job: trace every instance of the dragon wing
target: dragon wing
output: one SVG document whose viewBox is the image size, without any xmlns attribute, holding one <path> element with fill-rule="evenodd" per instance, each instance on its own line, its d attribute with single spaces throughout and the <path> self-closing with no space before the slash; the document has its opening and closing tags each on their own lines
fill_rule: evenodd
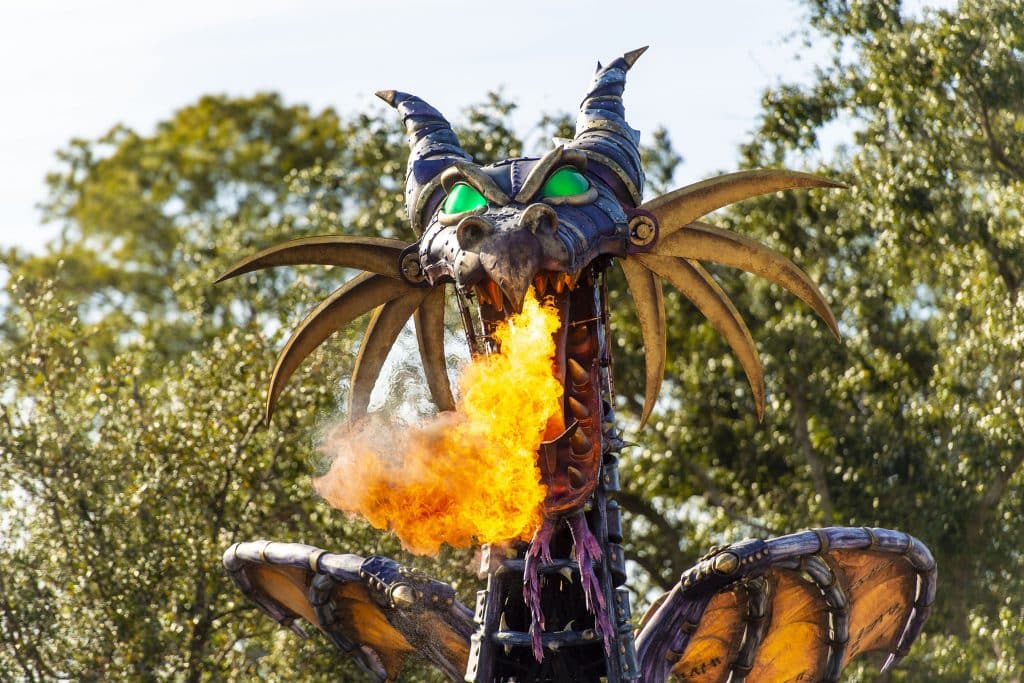
<svg viewBox="0 0 1024 683">
<path fill-rule="evenodd" d="M 454 402 L 446 370 L 443 343 L 444 321 L 444 285 L 427 288 L 415 260 L 403 261 L 403 251 L 411 245 L 394 239 L 353 236 L 317 236 L 296 239 L 271 247 L 238 262 L 218 278 L 219 282 L 259 270 L 286 265 L 325 265 L 359 269 L 363 272 L 337 289 L 308 314 L 295 330 L 280 353 L 272 374 L 266 405 L 266 417 L 268 422 L 289 379 L 301 363 L 331 335 L 357 318 L 373 310 L 373 315 L 361 345 L 353 374 L 349 406 L 349 420 L 365 416 L 371 393 L 388 354 L 407 320 L 413 317 L 424 370 L 433 400 L 440 410 L 453 410 Z"/>
<path fill-rule="evenodd" d="M 305 544 L 258 541 L 234 544 L 225 552 L 224 565 L 238 588 L 272 618 L 306 638 L 306 633 L 297 620 L 302 619 L 323 632 L 338 648 L 355 659 L 360 666 L 380 682 L 396 680 L 410 656 L 423 657 L 457 682 L 465 673 L 473 627 L 473 613 L 455 598 L 454 590 L 449 585 L 418 574 L 389 559 L 376 556 L 366 558 L 349 554 L 334 554 Z"/>
<path fill-rule="evenodd" d="M 904 657 L 928 615 L 935 596 L 936 565 L 927 547 L 910 535 L 885 529 L 836 527 L 803 532 L 769 540 L 749 540 L 715 550 L 683 574 L 678 585 L 652 605 L 642 622 L 637 644 L 643 680 L 665 680 L 670 674 L 678 680 L 700 682 L 836 681 L 848 662 L 861 653 L 876 651 L 889 652 L 883 672 Z"/>
<path fill-rule="evenodd" d="M 765 396 L 762 364 L 745 321 L 728 296 L 701 263 L 711 262 L 739 269 L 763 277 L 795 294 L 818 314 L 838 339 L 839 329 L 827 302 L 813 281 L 784 255 L 751 238 L 696 220 L 717 209 L 759 195 L 800 188 L 843 188 L 841 183 L 809 174 L 777 169 L 762 169 L 728 174 L 689 185 L 655 198 L 639 206 L 639 211 L 653 217 L 657 223 L 657 236 L 650 247 L 631 254 L 620 261 L 639 316 L 646 361 L 646 387 L 641 426 L 645 423 L 654 407 L 664 375 L 666 326 L 661 281 L 667 282 L 693 303 L 725 339 L 735 353 L 750 383 L 758 416 L 763 417 Z"/>
</svg>

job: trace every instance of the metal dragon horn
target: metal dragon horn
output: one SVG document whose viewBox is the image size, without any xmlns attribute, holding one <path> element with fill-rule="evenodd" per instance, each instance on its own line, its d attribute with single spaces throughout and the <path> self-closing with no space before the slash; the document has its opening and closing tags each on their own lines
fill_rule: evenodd
<svg viewBox="0 0 1024 683">
<path fill-rule="evenodd" d="M 627 72 L 647 48 L 643 47 L 627 53 L 603 67 L 599 62 L 589 90 L 581 103 L 576 123 L 575 137 L 566 146 L 583 152 L 605 182 L 615 189 L 620 198 L 626 205 L 637 206 L 642 200 L 644 180 L 639 147 L 640 133 L 627 123 L 622 98 L 625 86 Z"/>
<path fill-rule="evenodd" d="M 375 94 L 398 111 L 406 128 L 410 149 L 410 153 L 407 170 L 405 199 L 407 211 L 412 225 L 417 234 L 421 234 L 424 226 L 424 217 L 432 214 L 437 205 L 432 199 L 440 200 L 444 193 L 440 180 L 441 173 L 455 163 L 469 161 L 471 157 L 462 147 L 450 124 L 440 112 L 419 97 L 394 90 L 386 90 Z"/>
</svg>

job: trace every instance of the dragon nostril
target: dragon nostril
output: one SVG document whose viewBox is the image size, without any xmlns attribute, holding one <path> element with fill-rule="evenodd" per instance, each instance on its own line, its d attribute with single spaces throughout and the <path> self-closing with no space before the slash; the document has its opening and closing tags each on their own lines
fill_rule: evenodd
<svg viewBox="0 0 1024 683">
<path fill-rule="evenodd" d="M 553 208 L 545 204 L 540 203 L 536 203 L 527 207 L 522 214 L 519 221 L 519 226 L 528 229 L 535 234 L 539 234 L 543 231 L 547 231 L 553 233 L 557 231 L 558 223 L 558 217 Z"/>
<path fill-rule="evenodd" d="M 464 250 L 475 250 L 482 240 L 493 232 L 494 228 L 490 222 L 479 216 L 469 216 L 461 221 L 456 228 L 456 236 L 459 246 Z"/>
</svg>

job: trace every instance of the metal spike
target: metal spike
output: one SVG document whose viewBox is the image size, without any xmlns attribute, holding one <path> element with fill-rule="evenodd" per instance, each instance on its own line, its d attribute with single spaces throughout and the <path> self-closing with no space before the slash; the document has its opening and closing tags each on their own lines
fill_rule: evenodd
<svg viewBox="0 0 1024 683">
<path fill-rule="evenodd" d="M 590 376 L 586 369 L 577 361 L 571 357 L 567 359 L 567 368 L 572 382 L 576 385 L 582 387 L 590 383 Z"/>
<path fill-rule="evenodd" d="M 496 310 L 501 311 L 503 310 L 504 297 L 502 292 L 497 283 L 490 279 L 485 281 L 485 286 L 488 292 L 491 304 Z"/>
<path fill-rule="evenodd" d="M 627 52 L 623 55 L 623 59 L 626 63 L 628 68 L 631 68 L 639 58 L 642 55 L 646 52 L 649 46 L 643 46 L 643 47 Z"/>
<path fill-rule="evenodd" d="M 376 96 L 381 99 L 385 102 L 390 106 L 395 107 L 396 91 L 394 90 L 383 90 L 375 92 Z"/>
<path fill-rule="evenodd" d="M 579 455 L 583 455 L 589 453 L 592 448 L 592 444 L 590 440 L 582 429 L 578 429 L 573 434 L 570 440 L 571 447 L 574 454 Z"/>
<path fill-rule="evenodd" d="M 583 487 L 585 483 L 584 477 L 581 471 L 577 468 L 573 466 L 569 466 L 567 469 L 570 487 L 574 489 L 579 489 Z"/>
<path fill-rule="evenodd" d="M 271 376 L 266 407 L 266 417 L 269 421 L 281 393 L 290 377 L 305 358 L 333 333 L 359 316 L 413 289 L 403 281 L 376 274 L 362 274 L 336 290 L 310 313 L 298 326 L 280 353 Z"/>
<path fill-rule="evenodd" d="M 666 360 L 666 340 L 667 332 L 661 282 L 643 265 L 634 257 L 619 260 L 638 314 L 645 354 L 645 370 L 646 382 L 644 407 L 640 422 L 641 427 L 645 424 L 655 404 L 663 379 Z"/>
<path fill-rule="evenodd" d="M 405 324 L 430 291 L 426 289 L 418 289 L 388 302 L 374 312 L 365 334 L 357 356 L 352 375 L 349 405 L 348 420 L 356 420 L 365 416 L 371 394 L 389 352 Z"/>
<path fill-rule="evenodd" d="M 590 410 L 580 401 L 574 397 L 569 396 L 567 401 L 570 410 L 575 418 L 580 419 L 587 419 L 590 415 Z"/>
<path fill-rule="evenodd" d="M 775 169 L 762 169 L 727 174 L 686 186 L 655 198 L 643 204 L 638 208 L 651 212 L 658 221 L 659 239 L 663 239 L 695 220 L 719 208 L 756 196 L 785 190 L 801 188 L 846 188 L 842 183 L 811 174 Z"/>
<path fill-rule="evenodd" d="M 826 323 L 838 340 L 840 335 L 834 316 L 826 300 L 810 277 L 784 255 L 751 238 L 702 222 L 694 222 L 666 237 L 662 237 L 654 250 L 655 254 L 712 262 L 740 269 L 760 276 L 788 290 L 810 306 Z"/>
<path fill-rule="evenodd" d="M 400 279 L 399 262 L 401 253 L 409 244 L 399 240 L 371 237 L 337 236 L 318 236 L 292 240 L 265 249 L 236 263 L 217 279 L 217 283 L 257 270 L 286 265 L 325 265 L 355 268 Z"/>
<path fill-rule="evenodd" d="M 668 281 L 694 304 L 727 341 L 743 367 L 751 387 L 759 420 L 764 418 L 764 388 L 763 369 L 755 345 L 745 322 L 727 295 L 705 269 L 694 261 L 650 254 L 637 255 L 638 260 L 656 274 Z"/>
<path fill-rule="evenodd" d="M 431 289 L 422 303 L 413 314 L 420 354 L 428 387 L 434 402 L 441 411 L 450 411 L 456 407 L 447 372 L 444 338 L 445 286 L 441 285 Z"/>
</svg>

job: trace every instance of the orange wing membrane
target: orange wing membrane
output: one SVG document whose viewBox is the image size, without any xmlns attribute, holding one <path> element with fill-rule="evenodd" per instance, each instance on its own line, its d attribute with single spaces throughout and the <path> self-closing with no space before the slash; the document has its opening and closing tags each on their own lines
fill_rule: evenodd
<svg viewBox="0 0 1024 683">
<path fill-rule="evenodd" d="M 306 638 L 306 631 L 298 624 L 301 619 L 316 628 L 379 682 L 396 681 L 410 656 L 428 660 L 453 681 L 461 680 L 466 668 L 470 637 L 474 627 L 472 612 L 457 600 L 451 586 L 428 578 L 385 558 L 331 553 L 305 544 L 258 541 L 234 544 L 225 553 L 224 564 L 235 584 L 269 616 Z"/>
<path fill-rule="evenodd" d="M 919 540 L 900 532 L 874 528 L 826 528 L 767 540 L 749 540 L 714 550 L 681 576 L 680 583 L 653 607 L 645 617 L 637 642 L 643 680 L 663 680 L 670 675 L 676 680 L 709 683 L 728 681 L 767 683 L 775 681 L 837 681 L 844 667 L 856 656 L 869 652 L 888 653 L 882 671 L 889 669 L 902 658 L 923 626 L 935 597 L 936 565 L 928 549 Z"/>
</svg>

